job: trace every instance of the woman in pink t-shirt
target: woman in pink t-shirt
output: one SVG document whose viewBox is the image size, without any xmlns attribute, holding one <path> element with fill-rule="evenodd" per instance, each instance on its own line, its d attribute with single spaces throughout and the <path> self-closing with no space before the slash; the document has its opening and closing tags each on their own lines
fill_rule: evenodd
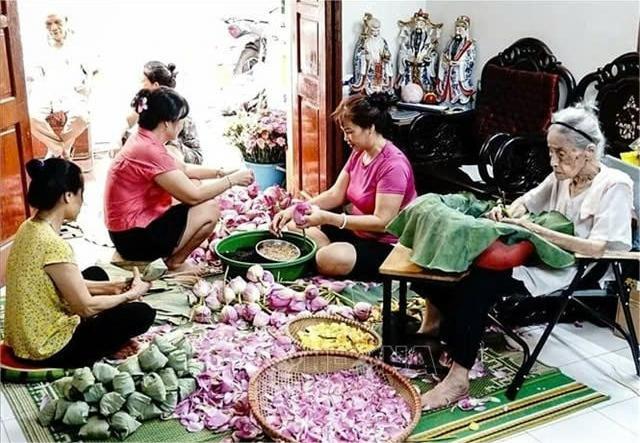
<svg viewBox="0 0 640 443">
<path fill-rule="evenodd" d="M 129 138 L 111 165 L 108 173 L 105 192 L 105 219 L 107 228 L 118 253 L 126 260 L 148 261 L 163 257 L 170 270 L 184 270 L 188 268 L 184 262 L 193 250 L 212 233 L 219 215 L 217 203 L 212 199 L 234 185 L 249 185 L 253 180 L 252 172 L 244 169 L 224 176 L 219 170 L 188 164 L 178 164 L 165 145 L 169 140 L 174 140 L 183 128 L 183 120 L 190 110 L 187 101 L 171 88 L 163 86 L 153 90 L 142 89 L 136 96 L 133 103 L 139 116 L 139 131 Z M 182 203 L 172 206 L 172 197 Z M 195 185 L 191 179 L 201 180 L 200 185 Z"/>
<path fill-rule="evenodd" d="M 319 247 L 316 257 L 318 272 L 330 276 L 345 276 L 365 280 L 376 280 L 379 267 L 391 250 L 397 238 L 385 232 L 385 227 L 399 212 L 417 196 L 412 168 L 406 156 L 382 135 L 389 126 L 391 118 L 389 113 L 390 99 L 386 94 L 379 93 L 368 96 L 356 95 L 343 99 L 333 114 L 343 131 L 345 140 L 353 151 L 333 186 L 310 200 L 314 211 L 306 217 L 308 235 L 314 239 Z M 293 207 L 276 214 L 272 223 L 272 231 L 277 234 L 293 219 Z M 288 229 L 295 229 L 295 225 L 289 224 Z"/>
</svg>

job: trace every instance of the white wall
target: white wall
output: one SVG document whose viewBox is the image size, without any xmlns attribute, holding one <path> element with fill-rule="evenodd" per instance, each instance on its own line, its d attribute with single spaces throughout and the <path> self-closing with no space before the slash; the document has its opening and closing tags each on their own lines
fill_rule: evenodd
<svg viewBox="0 0 640 443">
<path fill-rule="evenodd" d="M 478 51 L 476 73 L 479 74 L 486 61 L 521 37 L 535 37 L 546 43 L 556 56 L 574 75 L 577 82 L 586 74 L 607 63 L 619 55 L 636 49 L 638 26 L 640 14 L 637 1 L 450 1 L 427 1 L 426 9 L 433 21 L 444 22 L 441 45 L 445 44 L 453 32 L 453 22 L 458 15 L 468 15 L 471 19 L 471 35 L 477 42 Z"/>
<path fill-rule="evenodd" d="M 574 75 L 577 82 L 586 74 L 607 63 L 619 55 L 636 49 L 640 13 L 637 1 L 481 1 L 458 1 L 448 0 L 400 1 L 386 0 L 376 1 L 344 0 L 343 5 L 343 74 L 350 74 L 354 44 L 358 36 L 360 20 L 365 12 L 370 12 L 382 22 L 382 33 L 390 45 L 395 70 L 395 57 L 397 53 L 397 20 L 408 18 L 421 7 L 429 13 L 433 22 L 444 23 L 439 49 L 443 49 L 453 32 L 453 23 L 458 15 L 468 15 L 471 19 L 471 35 L 477 42 L 477 56 L 475 72 L 478 77 L 487 60 L 497 54 L 520 37 L 535 37 L 546 43 L 558 58 Z"/>
<path fill-rule="evenodd" d="M 343 78 L 353 72 L 352 63 L 354 48 L 361 31 L 362 21 L 365 12 L 369 12 L 381 22 L 381 35 L 386 39 L 392 54 L 393 70 L 396 71 L 396 60 L 398 45 L 397 38 L 399 29 L 397 24 L 398 20 L 409 20 L 421 7 L 424 11 L 426 4 L 425 0 L 416 1 L 404 0 L 342 0 L 342 68 Z"/>
</svg>

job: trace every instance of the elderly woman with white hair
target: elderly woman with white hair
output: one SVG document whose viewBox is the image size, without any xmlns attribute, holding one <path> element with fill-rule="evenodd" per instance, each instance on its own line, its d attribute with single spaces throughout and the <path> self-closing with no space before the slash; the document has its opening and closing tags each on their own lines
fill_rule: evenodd
<svg viewBox="0 0 640 443">
<path fill-rule="evenodd" d="M 568 251 L 593 256 L 602 255 L 605 250 L 629 250 L 631 246 L 631 219 L 633 207 L 632 182 L 630 177 L 601 163 L 605 142 L 597 117 L 586 105 L 581 104 L 555 112 L 547 133 L 550 162 L 553 172 L 539 185 L 514 201 L 507 209 L 508 218 L 504 218 L 500 209 L 496 208 L 488 214 L 490 218 L 524 227 Z M 538 296 L 568 287 L 577 272 L 577 268 L 551 269 L 540 266 L 519 266 L 512 270 L 498 272 L 475 269 L 454 288 L 446 291 L 429 291 L 428 296 L 438 316 L 430 321 L 431 332 L 438 332 L 447 346 L 451 367 L 445 379 L 422 397 L 424 408 L 432 409 L 448 405 L 467 395 L 469 387 L 468 373 L 476 358 L 489 310 L 500 294 L 517 292 Z M 575 236 L 559 233 L 531 222 L 526 216 L 527 212 L 535 213 L 553 210 L 560 212 L 573 222 Z M 600 281 L 613 279 L 610 272 L 606 270 Z M 442 316 L 442 328 L 439 320 L 438 315 Z"/>
</svg>

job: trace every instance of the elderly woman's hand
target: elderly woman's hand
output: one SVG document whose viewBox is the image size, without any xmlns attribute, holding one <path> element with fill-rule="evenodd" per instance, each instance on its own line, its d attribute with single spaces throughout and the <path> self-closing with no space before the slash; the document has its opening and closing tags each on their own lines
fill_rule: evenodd
<svg viewBox="0 0 640 443">
<path fill-rule="evenodd" d="M 488 218 L 495 221 L 502 221 L 505 217 L 514 219 L 518 219 L 522 217 L 528 212 L 526 207 L 520 198 L 517 198 L 512 204 L 505 208 L 501 203 L 498 204 L 494 207 L 487 213 L 484 215 Z"/>
<path fill-rule="evenodd" d="M 490 211 L 485 214 L 485 218 L 486 217 L 494 221 L 501 221 L 505 216 L 505 208 L 501 204 L 497 204 L 499 205 L 494 206 Z"/>
<path fill-rule="evenodd" d="M 526 217 L 514 218 L 505 217 L 500 220 L 501 222 L 509 224 L 517 225 L 526 229 L 533 231 L 536 224 L 527 218 Z"/>
<path fill-rule="evenodd" d="M 507 209 L 507 212 L 511 218 L 520 218 L 524 216 L 528 211 L 521 198 L 517 198 Z"/>
</svg>

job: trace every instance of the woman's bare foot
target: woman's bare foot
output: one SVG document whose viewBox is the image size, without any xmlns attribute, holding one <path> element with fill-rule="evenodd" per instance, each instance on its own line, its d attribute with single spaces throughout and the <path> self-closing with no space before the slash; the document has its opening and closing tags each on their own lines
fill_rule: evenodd
<svg viewBox="0 0 640 443">
<path fill-rule="evenodd" d="M 430 303 L 426 303 L 423 311 L 422 318 L 422 322 L 420 327 L 416 333 L 430 336 L 437 336 L 439 333 L 441 322 L 441 317 L 440 313 L 434 305 Z"/>
<path fill-rule="evenodd" d="M 180 274 L 181 275 L 191 274 L 197 276 L 206 274 L 208 271 L 208 267 L 205 263 L 196 264 L 192 264 L 187 262 L 183 262 L 178 264 L 173 263 L 169 260 L 166 260 L 165 263 L 169 271 L 168 276 Z"/>
<path fill-rule="evenodd" d="M 135 340 L 131 339 L 119 350 L 110 356 L 111 359 L 118 360 L 122 360 L 134 355 L 137 354 L 140 348 L 140 344 Z"/>
<path fill-rule="evenodd" d="M 421 396 L 423 410 L 432 410 L 451 405 L 468 396 L 469 390 L 468 370 L 454 362 L 448 374 L 442 382 L 437 385 L 432 389 Z"/>
</svg>

